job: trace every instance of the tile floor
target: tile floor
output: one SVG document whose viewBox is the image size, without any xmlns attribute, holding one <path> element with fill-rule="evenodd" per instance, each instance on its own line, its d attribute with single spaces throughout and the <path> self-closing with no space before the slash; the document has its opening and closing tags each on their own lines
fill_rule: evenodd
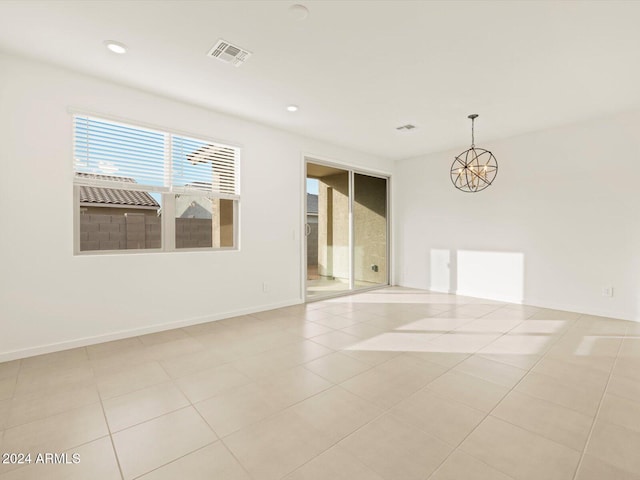
<svg viewBox="0 0 640 480">
<path fill-rule="evenodd" d="M 266 312 L 0 364 L 0 452 L 27 453 L 58 453 L 79 454 L 80 464 L 0 464 L 0 480 L 30 479 L 259 480 L 460 480 L 640 480 L 640 324 L 571 313 L 398 288 L 387 289 Z"/>
</svg>

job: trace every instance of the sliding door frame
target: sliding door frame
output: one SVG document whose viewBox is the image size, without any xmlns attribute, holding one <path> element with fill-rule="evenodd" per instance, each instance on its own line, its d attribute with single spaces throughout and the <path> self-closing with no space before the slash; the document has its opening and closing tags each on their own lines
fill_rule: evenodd
<svg viewBox="0 0 640 480">
<path fill-rule="evenodd" d="M 354 293 L 378 289 L 391 285 L 392 260 L 391 255 L 391 226 L 392 222 L 391 213 L 391 173 L 373 170 L 337 161 L 313 154 L 302 154 L 302 214 L 301 269 L 301 299 L 307 303 L 337 297 L 350 295 Z M 349 291 L 331 292 L 325 295 L 320 295 L 309 298 L 307 294 L 307 197 L 306 183 L 307 179 L 307 166 L 310 163 L 340 169 L 348 172 L 349 198 L 348 216 L 349 259 Z M 354 262 L 355 254 L 353 204 L 355 195 L 354 188 L 355 183 L 354 178 L 356 174 L 378 178 L 386 180 L 386 256 L 386 283 L 355 289 L 355 266 Z"/>
</svg>

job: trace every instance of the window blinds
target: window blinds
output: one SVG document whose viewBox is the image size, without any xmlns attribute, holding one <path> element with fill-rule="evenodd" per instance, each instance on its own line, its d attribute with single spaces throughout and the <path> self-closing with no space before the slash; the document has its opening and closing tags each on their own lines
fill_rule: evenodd
<svg viewBox="0 0 640 480">
<path fill-rule="evenodd" d="M 238 175 L 239 149 L 229 146 L 174 134 L 82 115 L 74 115 L 74 161 L 75 181 L 79 184 L 98 184 L 102 185 L 127 183 L 129 188 L 134 183 L 150 187 L 156 191 L 186 192 L 191 190 L 204 191 L 212 194 L 234 197 L 239 195 Z"/>
</svg>

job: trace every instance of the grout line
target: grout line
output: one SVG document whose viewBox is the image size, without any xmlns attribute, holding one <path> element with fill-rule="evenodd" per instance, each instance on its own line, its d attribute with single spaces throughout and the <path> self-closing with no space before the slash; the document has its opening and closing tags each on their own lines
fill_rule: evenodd
<svg viewBox="0 0 640 480">
<path fill-rule="evenodd" d="M 92 375 L 98 396 L 103 415 L 104 421 L 107 428 L 108 434 L 110 441 L 115 460 L 122 480 L 124 480 L 124 476 L 122 468 L 118 454 L 115 445 L 112 432 L 109 423 L 107 419 L 106 412 L 104 406 L 102 397 L 97 386 L 97 382 L 95 380 L 95 372 L 92 364 L 90 362 L 90 366 L 92 373 Z"/>
<path fill-rule="evenodd" d="M 482 419 L 452 450 L 443 460 L 438 466 L 427 478 L 427 480 L 435 475 L 453 453 L 457 451 L 460 447 L 484 422 L 503 401 L 509 394 L 513 392 L 516 388 L 529 374 L 535 367 L 540 362 L 545 358 L 546 352 L 565 335 L 563 332 L 563 335 L 559 336 L 539 359 L 528 369 L 526 374 L 517 382 L 513 386 L 500 400 Z M 502 471 L 494 466 L 488 464 L 482 460 L 464 451 L 462 452 L 466 454 L 495 470 L 500 472 L 512 478 L 512 476 Z M 508 333 L 506 332 L 501 336 L 497 338 L 501 338 Z M 535 435 L 539 435 L 533 432 L 529 432 Z M 530 430 L 523 429 L 528 432 Z M 522 427 L 515 426 L 521 429 Z"/>
<path fill-rule="evenodd" d="M 624 340 L 624 338 L 622 338 L 616 354 L 616 356 L 608 376 L 606 384 L 604 388 L 595 414 L 584 446 L 573 476 L 573 480 L 577 480 L 576 479 L 590 443 L 594 428 L 600 413 L 605 395 L 609 386 L 609 384 L 619 358 L 620 353 Z M 624 336 L 625 338 L 629 329 L 629 328 L 627 325 Z"/>
</svg>

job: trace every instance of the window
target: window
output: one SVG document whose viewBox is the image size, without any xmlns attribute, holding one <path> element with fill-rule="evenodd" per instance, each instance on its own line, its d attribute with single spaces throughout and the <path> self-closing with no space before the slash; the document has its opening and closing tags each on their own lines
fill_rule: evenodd
<svg viewBox="0 0 640 480">
<path fill-rule="evenodd" d="M 172 251 L 191 249 L 237 249 L 238 204 L 240 199 L 238 175 L 239 163 L 239 148 L 204 140 L 83 115 L 74 115 L 74 200 L 78 215 L 76 225 L 76 252 L 133 250 Z"/>
</svg>

